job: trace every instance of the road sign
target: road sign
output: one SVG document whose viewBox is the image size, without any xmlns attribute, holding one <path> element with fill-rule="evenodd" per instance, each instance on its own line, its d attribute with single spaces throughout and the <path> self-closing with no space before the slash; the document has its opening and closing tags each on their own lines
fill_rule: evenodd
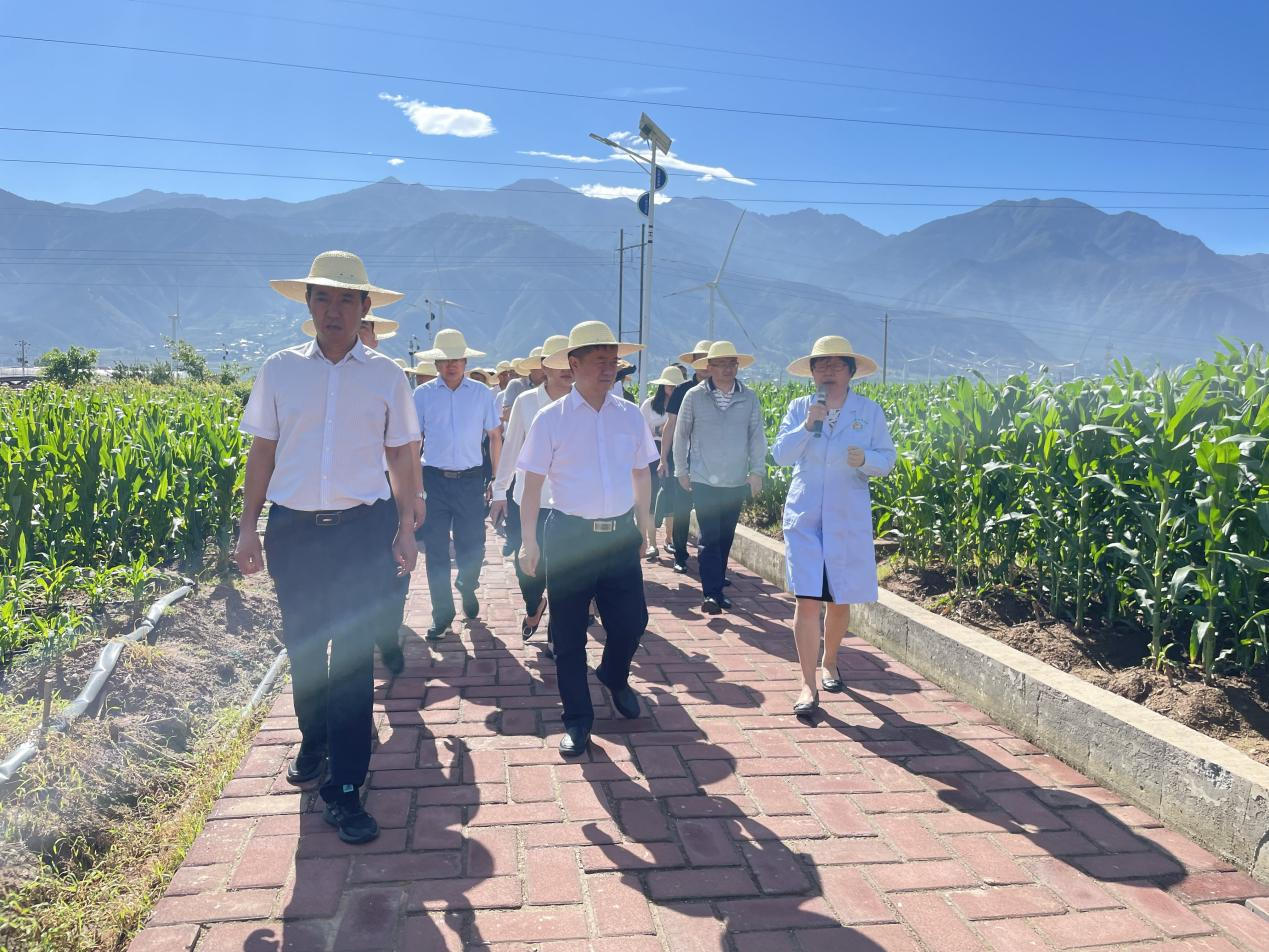
<svg viewBox="0 0 1269 952">
<path fill-rule="evenodd" d="M 655 181 L 654 188 L 658 191 L 662 189 L 666 184 L 668 177 L 668 175 L 663 167 L 657 166 L 655 170 Z"/>
<path fill-rule="evenodd" d="M 646 191 L 641 194 L 637 200 L 637 205 L 640 212 L 646 217 L 649 213 L 649 207 L 650 193 Z"/>
</svg>

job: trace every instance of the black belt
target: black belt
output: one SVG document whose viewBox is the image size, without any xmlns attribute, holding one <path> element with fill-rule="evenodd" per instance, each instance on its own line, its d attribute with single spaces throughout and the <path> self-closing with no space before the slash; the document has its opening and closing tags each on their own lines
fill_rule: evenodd
<svg viewBox="0 0 1269 952">
<path fill-rule="evenodd" d="M 385 504 L 388 500 L 381 500 L 373 504 L 364 504 L 340 510 L 309 511 L 292 509 L 275 503 L 272 507 L 272 511 L 278 512 L 285 521 L 312 524 L 319 527 L 332 527 L 355 522 L 369 515 L 377 505 Z"/>
<path fill-rule="evenodd" d="M 621 515 L 606 519 L 588 519 L 567 514 L 553 509 L 553 516 L 567 520 L 580 528 L 586 528 L 595 533 L 609 533 L 614 532 L 625 526 L 630 525 L 630 520 L 633 510 L 629 510 Z"/>
<path fill-rule="evenodd" d="M 483 475 L 483 467 L 479 466 L 461 470 L 449 470 L 431 466 L 423 466 L 424 472 L 431 471 L 438 474 L 447 479 L 457 479 Z"/>
</svg>

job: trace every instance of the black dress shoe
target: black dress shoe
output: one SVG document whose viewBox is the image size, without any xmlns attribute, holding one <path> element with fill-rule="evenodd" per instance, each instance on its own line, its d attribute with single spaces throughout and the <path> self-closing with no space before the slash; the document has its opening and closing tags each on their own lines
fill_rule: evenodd
<svg viewBox="0 0 1269 952">
<path fill-rule="evenodd" d="M 434 625 L 428 628 L 425 635 L 425 640 L 435 642 L 444 639 L 449 630 L 451 622 L 443 625 Z"/>
<path fill-rule="evenodd" d="M 474 592 L 461 592 L 464 617 L 469 620 L 474 620 L 479 617 L 480 607 L 479 602 Z"/>
<path fill-rule="evenodd" d="M 585 753 L 589 743 L 590 735 L 590 730 L 582 727 L 566 727 L 565 732 L 559 743 L 559 751 L 562 756 L 568 758 L 579 757 Z"/>
<path fill-rule="evenodd" d="M 813 717 L 820 707 L 817 693 L 810 701 L 798 702 L 793 707 L 793 712 L 795 716 L 801 719 L 808 719 Z"/>
<path fill-rule="evenodd" d="M 623 689 L 613 690 L 599 678 L 601 686 L 608 698 L 614 710 L 623 717 L 629 719 L 635 719 L 642 716 L 642 707 L 637 693 L 628 685 Z"/>
<path fill-rule="evenodd" d="M 287 782 L 293 785 L 300 785 L 314 780 L 321 774 L 326 756 L 324 751 L 309 753 L 301 751 L 294 759 L 287 771 L 286 776 Z"/>
<path fill-rule="evenodd" d="M 730 599 L 725 596 L 717 596 L 717 601 L 721 608 L 728 611 L 732 610 L 732 603 Z"/>
<path fill-rule="evenodd" d="M 711 596 L 705 598 L 702 603 L 701 609 L 702 613 L 709 615 L 718 615 L 722 613 L 723 608 L 718 599 Z"/>
<path fill-rule="evenodd" d="M 384 666 L 391 674 L 395 676 L 401 674 L 404 669 L 404 659 L 402 649 L 397 645 L 381 646 L 381 655 Z"/>
<path fill-rule="evenodd" d="M 373 817 L 365 811 L 355 793 L 349 799 L 326 804 L 322 818 L 329 824 L 337 828 L 339 839 L 350 844 L 361 844 L 369 842 L 377 838 L 379 834 L 379 826 Z"/>
<path fill-rule="evenodd" d="M 839 669 L 835 669 L 834 676 L 826 676 L 821 679 L 821 686 L 826 692 L 835 693 L 841 693 L 844 689 L 844 683 Z"/>
<path fill-rule="evenodd" d="M 675 562 L 672 569 L 676 574 L 687 574 L 687 565 L 684 563 Z"/>
</svg>

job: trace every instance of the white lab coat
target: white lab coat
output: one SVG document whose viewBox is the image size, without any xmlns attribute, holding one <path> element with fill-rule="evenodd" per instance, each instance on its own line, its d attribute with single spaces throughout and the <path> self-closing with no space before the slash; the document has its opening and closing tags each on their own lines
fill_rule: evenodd
<svg viewBox="0 0 1269 952">
<path fill-rule="evenodd" d="M 802 428 L 814 395 L 803 396 L 791 402 L 770 452 L 778 465 L 793 465 L 794 472 L 784 508 L 783 531 L 786 547 L 786 585 L 796 595 L 817 597 L 823 594 L 825 574 L 833 603 L 854 604 L 875 601 L 878 595 L 869 478 L 887 475 L 896 463 L 896 452 L 881 408 L 873 401 L 850 390 L 835 427 L 830 430 L 826 421 L 822 436 L 818 438 Z M 850 445 L 865 449 L 865 463 L 859 468 L 850 467 L 846 459 Z"/>
</svg>

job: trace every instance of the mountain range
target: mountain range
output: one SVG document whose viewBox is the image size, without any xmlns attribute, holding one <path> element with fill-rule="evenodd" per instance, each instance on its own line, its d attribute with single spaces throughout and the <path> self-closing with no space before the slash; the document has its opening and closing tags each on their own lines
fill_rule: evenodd
<svg viewBox="0 0 1269 952">
<path fill-rule="evenodd" d="M 0 191 L 0 281 L 12 290 L 0 303 L 0 351 L 24 338 L 34 354 L 75 343 L 100 349 L 104 363 L 156 356 L 174 331 L 211 355 L 255 364 L 273 349 L 296 341 L 304 310 L 269 290 L 268 278 L 302 276 L 316 252 L 343 247 L 364 256 L 373 281 L 406 292 L 404 301 L 383 311 L 404 325 L 384 351 L 403 356 L 414 338 L 422 347 L 441 324 L 462 328 L 472 345 L 497 358 L 515 356 L 584 318 L 619 323 L 628 340 L 638 335 L 639 250 L 628 250 L 619 275 L 617 236 L 636 246 L 642 219 L 630 201 L 589 198 L 550 180 L 526 180 L 488 191 L 440 190 L 390 179 L 296 204 L 269 198 L 234 200 L 147 190 L 94 205 L 51 204 Z M 709 334 L 707 292 L 673 293 L 714 279 L 738 221 L 735 244 L 719 286 L 736 313 L 717 300 L 715 334 L 759 355 L 756 373 L 773 376 L 821 334 L 844 333 L 863 352 L 886 358 L 891 376 L 918 376 L 979 367 L 988 373 L 1046 363 L 1091 372 L 1119 355 L 1147 364 L 1179 362 L 1217 349 L 1220 336 L 1263 342 L 1269 316 L 1269 255 L 1226 256 L 1139 213 L 1108 214 L 1071 199 L 1001 201 L 888 237 L 842 214 L 806 210 L 762 215 L 713 198 L 676 198 L 656 209 L 649 369 L 656 373 L 667 359 Z"/>
</svg>

